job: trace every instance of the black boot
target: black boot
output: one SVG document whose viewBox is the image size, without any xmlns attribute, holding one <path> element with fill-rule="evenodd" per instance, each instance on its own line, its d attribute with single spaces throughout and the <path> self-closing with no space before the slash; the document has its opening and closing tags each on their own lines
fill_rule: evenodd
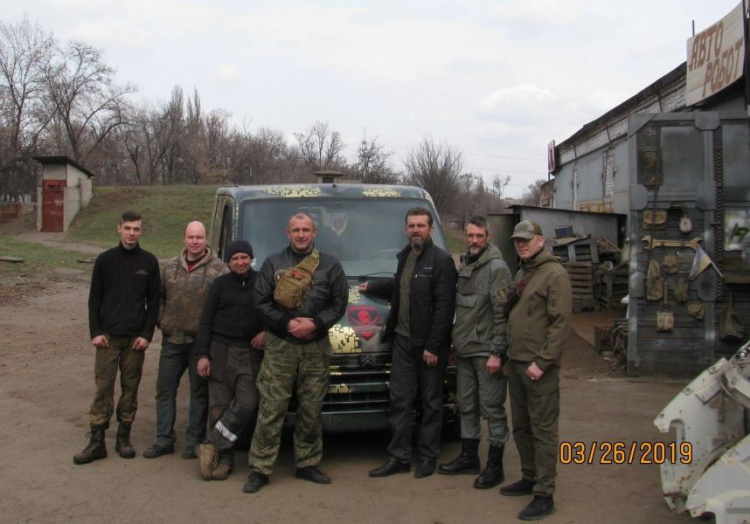
<svg viewBox="0 0 750 524">
<path fill-rule="evenodd" d="M 479 439 L 464 439 L 462 442 L 461 452 L 454 460 L 446 464 L 443 464 L 438 467 L 438 473 L 447 475 L 468 474 L 475 474 L 479 473 L 480 464 L 478 454 Z"/>
<path fill-rule="evenodd" d="M 478 489 L 486 489 L 494 487 L 504 481 L 503 462 L 503 458 L 504 446 L 490 446 L 488 453 L 488 460 L 485 468 L 481 474 L 474 482 L 474 487 Z"/>
<path fill-rule="evenodd" d="M 135 457 L 135 451 L 130 441 L 131 424 L 123 422 L 119 425 L 116 437 L 116 452 L 123 458 L 130 459 Z"/>
<path fill-rule="evenodd" d="M 91 463 L 95 460 L 102 459 L 107 457 L 107 453 L 104 436 L 105 428 L 101 426 L 97 427 L 92 427 L 89 434 L 90 440 L 88 444 L 81 453 L 75 455 L 73 459 L 74 463 L 79 465 Z"/>
</svg>

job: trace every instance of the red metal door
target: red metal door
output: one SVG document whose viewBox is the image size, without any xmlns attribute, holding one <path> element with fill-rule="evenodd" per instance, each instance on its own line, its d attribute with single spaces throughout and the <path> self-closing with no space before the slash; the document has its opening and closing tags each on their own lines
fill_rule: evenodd
<svg viewBox="0 0 750 524">
<path fill-rule="evenodd" d="M 43 183 L 43 215 L 42 232 L 63 232 L 64 228 L 64 204 L 65 180 L 45 180 Z"/>
</svg>

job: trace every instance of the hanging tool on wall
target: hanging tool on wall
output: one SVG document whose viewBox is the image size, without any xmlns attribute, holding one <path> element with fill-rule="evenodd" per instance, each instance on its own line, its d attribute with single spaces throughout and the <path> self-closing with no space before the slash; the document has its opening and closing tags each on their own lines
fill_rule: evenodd
<svg viewBox="0 0 750 524">
<path fill-rule="evenodd" d="M 665 280 L 663 284 L 663 291 L 664 303 L 662 311 L 657 312 L 657 331 L 662 332 L 671 332 L 674 328 L 674 316 L 673 312 L 669 310 L 668 291 L 668 284 Z"/>
<path fill-rule="evenodd" d="M 690 248 L 696 251 L 702 242 L 702 238 L 696 237 L 688 241 L 657 239 L 650 235 L 646 235 L 641 239 L 644 244 L 644 249 L 648 250 L 652 250 L 659 247 L 672 248 Z"/>
<path fill-rule="evenodd" d="M 733 341 L 744 340 L 745 332 L 745 328 L 743 323 L 733 304 L 733 295 L 730 290 L 727 305 L 721 317 L 719 329 L 719 334 L 721 339 L 727 341 Z"/>
<path fill-rule="evenodd" d="M 690 218 L 686 215 L 682 215 L 679 222 L 679 231 L 683 234 L 688 234 L 692 232 L 692 222 Z"/>
<path fill-rule="evenodd" d="M 680 277 L 675 283 L 674 296 L 675 294 L 675 301 L 678 303 L 685 303 L 688 301 L 689 287 L 688 281 L 684 278 Z"/>
<path fill-rule="evenodd" d="M 660 266 L 658 260 L 651 259 L 648 264 L 648 268 L 646 278 L 646 298 L 650 301 L 655 301 L 659 300 L 663 297 L 664 283 L 661 274 Z"/>
</svg>

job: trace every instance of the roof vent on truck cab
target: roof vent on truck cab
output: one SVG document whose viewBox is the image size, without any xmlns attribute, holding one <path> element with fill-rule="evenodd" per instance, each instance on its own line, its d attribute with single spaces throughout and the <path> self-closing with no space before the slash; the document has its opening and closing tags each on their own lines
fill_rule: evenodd
<svg viewBox="0 0 750 524">
<path fill-rule="evenodd" d="M 318 183 L 323 184 L 333 184 L 335 185 L 339 178 L 343 177 L 343 173 L 337 171 L 327 170 L 315 171 L 314 174 L 318 179 Z"/>
</svg>

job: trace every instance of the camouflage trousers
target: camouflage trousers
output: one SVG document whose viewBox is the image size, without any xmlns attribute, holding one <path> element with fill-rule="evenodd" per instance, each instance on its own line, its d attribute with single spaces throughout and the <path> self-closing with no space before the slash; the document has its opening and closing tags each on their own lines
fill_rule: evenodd
<svg viewBox="0 0 750 524">
<path fill-rule="evenodd" d="M 265 353 L 258 380 L 260 403 L 256 428 L 253 437 L 248 461 L 250 469 L 271 476 L 280 445 L 281 433 L 291 395 L 296 383 L 297 410 L 294 431 L 294 442 L 295 464 L 297 468 L 319 465 L 322 458 L 322 427 L 320 416 L 324 398 L 328 389 L 331 348 L 328 338 L 306 344 L 293 344 L 267 332 Z"/>
<path fill-rule="evenodd" d="M 540 380 L 532 381 L 525 373 L 530 363 L 511 360 L 508 365 L 508 381 L 511 404 L 511 411 L 514 440 L 519 453 L 523 478 L 535 482 L 533 495 L 549 497 L 555 493 L 556 467 L 558 456 L 558 426 L 560 407 L 559 380 L 559 367 L 553 366 L 548 368 Z"/>
<path fill-rule="evenodd" d="M 109 348 L 96 348 L 95 369 L 96 393 L 90 409 L 91 420 L 90 427 L 108 427 L 114 410 L 114 391 L 118 367 L 120 372 L 121 395 L 118 402 L 116 413 L 118 422 L 132 423 L 135 417 L 138 405 L 137 396 L 142 374 L 145 352 L 133 350 L 132 345 L 136 338 L 106 335 L 109 341 Z"/>
</svg>

